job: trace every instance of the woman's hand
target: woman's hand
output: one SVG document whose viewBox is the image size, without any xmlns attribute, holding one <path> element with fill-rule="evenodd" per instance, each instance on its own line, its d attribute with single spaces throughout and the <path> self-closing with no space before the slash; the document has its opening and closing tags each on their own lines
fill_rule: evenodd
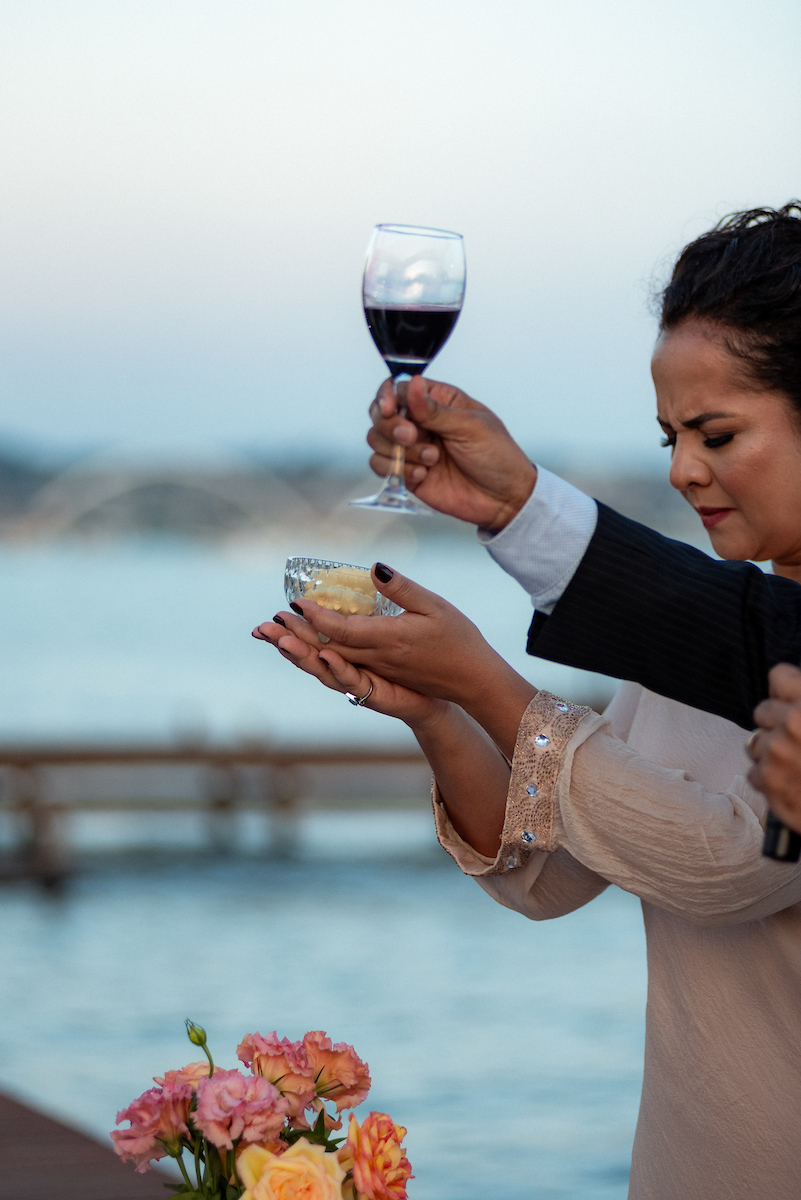
<svg viewBox="0 0 801 1200">
<path fill-rule="evenodd" d="M 314 649 L 318 634 L 330 640 L 317 654 L 327 660 L 332 653 L 345 662 L 356 665 L 366 677 L 362 695 L 367 692 L 366 676 L 432 698 L 449 701 L 465 709 L 490 735 L 509 758 L 513 751 L 520 719 L 537 690 L 513 670 L 485 640 L 476 626 L 450 603 L 382 564 L 375 564 L 372 574 L 376 589 L 406 610 L 400 617 L 344 617 L 304 598 L 292 604 L 293 609 L 308 622 L 305 643 Z M 271 639 L 270 626 L 260 626 Z M 303 626 L 293 625 L 296 634 Z"/>
<path fill-rule="evenodd" d="M 265 622 L 252 631 L 252 636 L 276 646 L 283 657 L 330 689 L 360 697 L 371 693 L 363 707 L 400 719 L 415 729 L 420 729 L 439 718 L 449 706 L 444 701 L 422 695 L 408 688 L 390 682 L 347 661 L 333 648 L 322 645 L 314 628 L 302 618 L 290 612 L 276 614 L 272 622 Z"/>
</svg>

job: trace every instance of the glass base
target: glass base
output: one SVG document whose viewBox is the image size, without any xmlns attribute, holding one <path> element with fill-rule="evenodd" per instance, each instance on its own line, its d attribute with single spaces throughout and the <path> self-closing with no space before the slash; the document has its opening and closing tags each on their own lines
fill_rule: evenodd
<svg viewBox="0 0 801 1200">
<path fill-rule="evenodd" d="M 354 499 L 349 502 L 350 506 L 370 508 L 413 515 L 431 515 L 432 510 L 416 499 L 413 494 L 409 492 L 404 483 L 398 476 L 390 476 L 382 489 L 376 495 Z"/>
</svg>

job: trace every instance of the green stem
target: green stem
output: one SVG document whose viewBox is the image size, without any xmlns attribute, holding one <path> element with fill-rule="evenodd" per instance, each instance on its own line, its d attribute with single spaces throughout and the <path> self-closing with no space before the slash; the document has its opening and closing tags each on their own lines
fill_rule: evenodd
<svg viewBox="0 0 801 1200">
<path fill-rule="evenodd" d="M 200 1135 L 197 1135 L 194 1141 L 194 1157 L 195 1169 L 198 1186 L 199 1191 L 202 1187 L 202 1182 L 199 1165 L 201 1142 Z"/>
<path fill-rule="evenodd" d="M 209 1077 L 213 1077 L 214 1067 L 214 1063 L 210 1052 L 205 1043 L 202 1048 L 208 1060 L 210 1065 L 209 1070 Z"/>
<path fill-rule="evenodd" d="M 194 1189 L 186 1169 L 182 1155 L 182 1150 L 172 1155 L 174 1156 L 177 1162 L 186 1182 L 193 1191 Z"/>
</svg>

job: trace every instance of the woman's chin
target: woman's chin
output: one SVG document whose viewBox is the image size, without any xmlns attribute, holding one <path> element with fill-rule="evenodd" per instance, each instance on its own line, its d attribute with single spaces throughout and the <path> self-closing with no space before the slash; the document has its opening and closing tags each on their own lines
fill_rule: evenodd
<svg viewBox="0 0 801 1200">
<path fill-rule="evenodd" d="M 718 529 L 708 530 L 709 539 L 714 553 L 722 559 L 729 561 L 754 561 L 760 549 L 753 541 L 736 536 L 733 531 L 726 532 Z"/>
</svg>

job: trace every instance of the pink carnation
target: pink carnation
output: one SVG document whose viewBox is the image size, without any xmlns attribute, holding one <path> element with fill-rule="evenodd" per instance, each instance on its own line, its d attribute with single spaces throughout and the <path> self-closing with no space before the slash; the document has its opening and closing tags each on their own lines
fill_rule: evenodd
<svg viewBox="0 0 801 1200">
<path fill-rule="evenodd" d="M 111 1131 L 115 1152 L 125 1161 L 135 1160 L 137 1172 L 146 1172 L 150 1161 L 160 1159 L 168 1153 L 167 1146 L 172 1150 L 177 1150 L 182 1136 L 190 1134 L 187 1123 L 193 1090 L 188 1083 L 181 1081 L 168 1081 L 163 1088 L 151 1088 L 117 1114 L 116 1122 L 130 1121 L 129 1129 Z"/>
<path fill-rule="evenodd" d="M 302 1117 L 303 1110 L 310 1105 L 315 1095 L 314 1074 L 302 1042 L 290 1042 L 287 1038 L 279 1039 L 276 1031 L 264 1037 L 257 1032 L 244 1038 L 237 1050 L 238 1058 L 252 1069 L 253 1073 L 266 1079 L 275 1085 L 288 1102 L 287 1116 L 292 1122 Z"/>
<path fill-rule="evenodd" d="M 193 1116 L 194 1124 L 218 1148 L 232 1149 L 235 1141 L 259 1143 L 266 1142 L 276 1137 L 284 1123 L 288 1102 L 271 1082 L 256 1076 L 246 1076 L 235 1070 L 217 1070 L 213 1076 L 200 1082 L 197 1089 L 197 1109 Z"/>
<path fill-rule="evenodd" d="M 352 1046 L 344 1043 L 333 1044 L 323 1031 L 311 1031 L 304 1036 L 303 1043 L 314 1077 L 317 1096 L 324 1100 L 331 1100 L 335 1102 L 337 1112 L 357 1106 L 367 1097 L 371 1084 L 368 1065 L 359 1058 Z"/>
</svg>

